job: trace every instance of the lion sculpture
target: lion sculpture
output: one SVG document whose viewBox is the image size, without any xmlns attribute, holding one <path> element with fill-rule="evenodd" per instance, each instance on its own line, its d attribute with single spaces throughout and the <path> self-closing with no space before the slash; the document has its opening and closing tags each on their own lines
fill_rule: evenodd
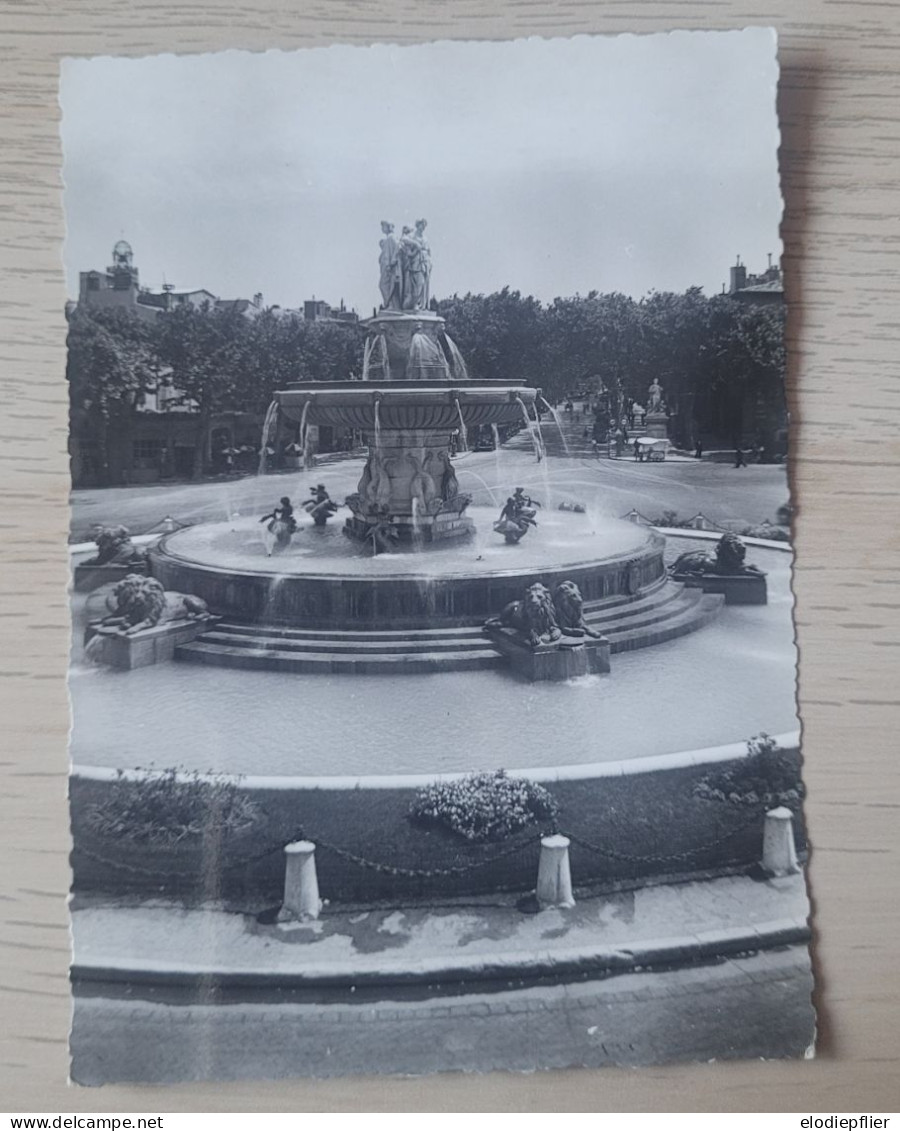
<svg viewBox="0 0 900 1131">
<path fill-rule="evenodd" d="M 573 637 L 586 636 L 598 639 L 602 634 L 588 626 L 584 617 L 584 601 L 578 585 L 570 580 L 565 580 L 555 587 L 553 598 L 557 623 L 564 635 Z"/>
<path fill-rule="evenodd" d="M 672 575 L 702 575 L 706 574 L 735 575 L 761 572 L 757 567 L 745 564 L 746 547 L 740 538 L 732 533 L 725 533 L 719 541 L 714 554 L 704 551 L 689 551 L 679 556 L 670 568 Z"/>
<path fill-rule="evenodd" d="M 209 617 L 208 607 L 205 601 L 195 596 L 166 590 L 156 578 L 130 574 L 117 584 L 106 601 L 110 614 L 100 622 L 105 627 L 117 627 L 123 635 L 132 635 L 142 630 L 174 621 L 204 619 Z"/>
<path fill-rule="evenodd" d="M 96 532 L 93 539 L 98 549 L 97 556 L 84 564 L 92 566 L 117 565 L 143 566 L 146 560 L 146 554 L 135 547 L 131 539 L 130 531 L 123 524 L 111 527 L 100 527 Z"/>
<path fill-rule="evenodd" d="M 533 649 L 544 643 L 552 643 L 560 639 L 562 632 L 557 621 L 556 611 L 550 591 L 542 583 L 535 583 L 526 590 L 523 598 L 509 603 L 498 616 L 490 619 L 483 626 L 488 631 L 504 628 L 514 629 Z"/>
</svg>

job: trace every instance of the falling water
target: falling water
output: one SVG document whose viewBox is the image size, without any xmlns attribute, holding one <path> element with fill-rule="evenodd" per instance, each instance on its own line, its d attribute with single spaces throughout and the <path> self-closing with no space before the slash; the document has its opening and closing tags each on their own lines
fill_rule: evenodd
<svg viewBox="0 0 900 1131">
<path fill-rule="evenodd" d="M 499 505 L 494 490 L 481 476 L 467 468 L 461 468 L 458 473 L 460 477 L 467 475 L 472 477 L 479 481 L 490 496 L 492 502 L 495 506 Z"/>
<path fill-rule="evenodd" d="M 516 401 L 520 406 L 525 424 L 532 442 L 537 461 L 541 462 L 543 458 L 543 453 L 540 439 L 533 426 L 533 422 L 529 414 L 526 406 L 521 397 L 517 396 Z"/>
<path fill-rule="evenodd" d="M 304 402 L 301 414 L 299 435 L 300 445 L 302 453 L 304 470 L 308 468 L 308 433 L 307 418 L 310 401 L 308 400 Z"/>
<path fill-rule="evenodd" d="M 264 601 L 264 607 L 261 619 L 264 623 L 278 623 L 280 619 L 280 593 L 287 575 L 272 575 L 269 580 Z"/>
<path fill-rule="evenodd" d="M 454 379 L 467 380 L 469 377 L 465 361 L 455 343 L 451 337 L 445 333 L 443 336 L 449 358 L 451 373 Z"/>
<path fill-rule="evenodd" d="M 377 339 L 377 343 L 380 356 L 382 375 L 383 380 L 390 380 L 391 376 L 387 344 L 386 338 L 384 334 L 380 334 Z"/>
<path fill-rule="evenodd" d="M 563 429 L 559 415 L 556 409 L 543 398 L 541 398 L 544 405 L 549 411 L 559 432 L 565 453 L 568 458 L 572 455 L 568 445 L 565 433 Z"/>
<path fill-rule="evenodd" d="M 546 454 L 541 425 L 540 414 L 537 409 L 536 403 L 534 407 L 535 413 L 535 418 L 534 416 L 536 433 L 541 454 L 539 460 Z"/>
<path fill-rule="evenodd" d="M 406 373 L 406 380 L 447 380 L 450 375 L 449 364 L 446 356 L 439 344 L 428 336 L 422 329 L 413 332 L 408 351 Z"/>
<path fill-rule="evenodd" d="M 376 398 L 374 402 L 374 442 L 376 451 L 381 449 L 381 436 L 380 413 L 380 398 Z"/>
<path fill-rule="evenodd" d="M 419 500 L 414 497 L 411 500 L 411 517 L 414 535 L 414 544 L 416 548 L 421 548 L 422 530 L 422 525 L 419 512 Z"/>
<path fill-rule="evenodd" d="M 493 447 L 495 462 L 496 473 L 498 482 L 502 482 L 501 457 L 501 445 L 498 427 L 495 423 L 490 425 L 493 441 Z"/>
<path fill-rule="evenodd" d="M 378 339 L 370 336 L 366 340 L 364 347 L 364 351 L 362 367 L 362 380 L 365 381 L 369 380 L 369 371 L 371 355 L 373 351 L 375 344 Z"/>
<path fill-rule="evenodd" d="M 273 400 L 268 407 L 264 421 L 262 431 L 258 470 L 258 475 L 264 475 L 266 472 L 267 454 L 267 448 L 269 444 L 270 434 L 276 423 L 279 405 L 277 401 Z"/>
<path fill-rule="evenodd" d="M 367 338 L 364 348 L 362 375 L 363 380 L 373 379 L 372 375 L 373 371 L 383 380 L 390 380 L 390 368 L 385 334 L 378 334 Z"/>
<path fill-rule="evenodd" d="M 468 440 L 467 431 L 458 396 L 455 400 L 460 426 L 461 451 L 468 451 Z"/>
</svg>

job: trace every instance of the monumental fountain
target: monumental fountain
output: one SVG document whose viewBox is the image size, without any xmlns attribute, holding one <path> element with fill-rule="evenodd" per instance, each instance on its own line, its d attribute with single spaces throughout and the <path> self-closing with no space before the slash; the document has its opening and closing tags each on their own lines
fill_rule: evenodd
<svg viewBox="0 0 900 1131">
<path fill-rule="evenodd" d="M 113 668 L 143 668 L 125 675 L 75 663 L 72 680 L 73 813 L 92 814 L 118 790 L 167 779 L 165 767 L 233 775 L 235 784 L 264 814 L 258 851 L 243 840 L 202 846 L 190 858 L 201 883 L 212 860 L 235 891 L 278 889 L 283 879 L 281 854 L 262 849 L 297 838 L 298 827 L 334 850 L 322 860 L 322 879 L 332 897 L 392 897 L 409 868 L 438 869 L 440 892 L 460 894 L 533 884 L 533 860 L 503 855 L 500 869 L 456 847 L 449 861 L 443 837 L 410 833 L 404 816 L 416 789 L 443 773 L 502 768 L 552 784 L 569 828 L 596 844 L 609 836 L 610 813 L 631 813 L 633 787 L 662 772 L 660 823 L 647 822 L 646 870 L 652 870 L 660 838 L 697 868 L 717 866 L 719 823 L 712 807 L 695 829 L 669 797 L 691 804 L 689 769 L 741 757 L 746 745 L 726 746 L 766 728 L 775 734 L 795 726 L 789 558 L 776 544 L 754 546 L 768 572 L 770 605 L 752 608 L 765 578 L 737 561 L 745 576 L 729 598 L 724 554 L 686 553 L 711 537 L 701 531 L 660 531 L 603 515 L 604 468 L 592 463 L 585 507 L 550 498 L 547 459 L 534 464 L 522 450 L 497 450 L 496 482 L 520 485 L 542 503 L 526 536 L 509 542 L 498 528 L 502 495 L 480 506 L 459 488 L 478 463 L 474 453 L 451 457 L 450 433 L 485 423 L 503 429 L 519 420 L 538 441 L 539 389 L 470 377 L 440 317 L 429 309 L 430 258 L 421 221 L 396 240 L 386 223 L 381 249 L 382 306 L 368 323 L 362 382 L 300 383 L 278 391 L 266 427 L 279 418 L 295 422 L 302 448 L 313 424 L 337 424 L 365 431 L 370 449 L 344 523 L 322 483 L 294 510 L 299 528 L 279 554 L 259 518 L 287 489 L 288 479 L 244 481 L 240 514 L 229 498 L 223 521 L 170 530 L 149 553 L 149 576 L 130 575 L 83 598 L 90 656 Z M 181 881 L 164 849 L 126 845 L 79 818 L 74 829 L 76 884 L 102 889 L 144 884 L 155 893 Z M 729 849 L 752 861 L 758 849 L 751 831 Z M 579 875 L 595 875 L 597 864 L 575 853 Z M 570 458 L 559 466 L 568 485 L 579 471 Z M 124 872 L 95 863 L 105 858 L 120 860 Z M 665 567 L 680 552 L 677 577 Z M 617 864 L 600 863 L 606 880 Z"/>
<path fill-rule="evenodd" d="M 219 621 L 176 649 L 177 659 L 226 666 L 308 672 L 416 672 L 509 666 L 509 637 L 522 637 L 536 651 L 602 639 L 612 653 L 656 644 L 695 630 L 716 616 L 723 599 L 669 578 L 664 561 L 665 538 L 652 529 L 597 515 L 543 508 L 537 526 L 524 540 L 510 543 L 495 532 L 497 511 L 471 507 L 471 496 L 461 491 L 450 447 L 451 433 L 464 437 L 477 425 L 498 430 L 520 422 L 533 434 L 539 456 L 541 391 L 513 382 L 472 378 L 441 317 L 430 308 L 431 255 L 422 219 L 396 237 L 391 223 L 383 223 L 379 265 L 382 306 L 367 323 L 362 380 L 293 384 L 277 392 L 266 427 L 279 417 L 296 425 L 304 448 L 312 424 L 358 429 L 368 438 L 368 455 L 357 489 L 346 501 L 350 514 L 343 526 L 303 526 L 286 552 L 267 558 L 255 519 L 197 526 L 165 536 L 151 554 L 152 574 L 167 588 L 201 597 Z M 560 645 L 552 632 L 517 632 L 514 623 L 502 624 L 502 611 L 540 592 L 547 593 L 560 623 L 574 588 L 580 603 L 573 632 Z M 595 644 L 593 663 L 559 668 L 560 673 L 606 669 Z"/>
</svg>

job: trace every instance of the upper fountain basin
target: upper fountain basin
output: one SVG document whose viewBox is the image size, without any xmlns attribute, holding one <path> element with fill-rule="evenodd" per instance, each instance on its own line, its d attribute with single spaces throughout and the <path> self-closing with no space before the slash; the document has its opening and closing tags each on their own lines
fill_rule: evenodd
<svg viewBox="0 0 900 1131">
<path fill-rule="evenodd" d="M 287 419 L 300 422 L 306 405 L 306 422 L 315 424 L 373 431 L 377 420 L 380 429 L 453 429 L 459 426 L 461 418 L 465 426 L 512 424 L 523 420 L 522 403 L 530 408 L 540 396 L 540 390 L 498 381 L 457 382 L 437 381 L 420 382 L 400 381 L 378 382 L 345 381 L 322 383 L 299 383 L 275 393 L 275 398 Z"/>
</svg>

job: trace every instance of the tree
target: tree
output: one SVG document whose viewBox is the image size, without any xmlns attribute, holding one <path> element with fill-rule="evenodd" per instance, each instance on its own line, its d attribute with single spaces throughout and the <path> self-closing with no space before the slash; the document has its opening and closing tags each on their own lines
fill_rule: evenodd
<svg viewBox="0 0 900 1131">
<path fill-rule="evenodd" d="M 69 318 L 67 366 L 70 400 L 70 426 L 73 432 L 94 434 L 98 440 L 105 479 L 110 477 L 109 454 L 112 435 L 128 438 L 134 412 L 147 394 L 155 388 L 153 326 L 128 310 L 115 308 L 107 310 L 78 306 Z"/>
<path fill-rule="evenodd" d="M 436 304 L 436 310 L 446 321 L 447 329 L 466 362 L 470 375 L 489 380 L 505 380 L 518 384 L 543 387 L 547 376 L 545 352 L 543 348 L 544 328 L 543 307 L 533 296 L 524 296 L 507 288 L 489 295 L 476 294 L 455 295 Z"/>
<path fill-rule="evenodd" d="M 640 303 L 645 349 L 645 370 L 642 388 L 632 394 L 643 404 L 649 382 L 655 376 L 662 385 L 676 440 L 683 446 L 692 447 L 694 443 L 694 417 L 697 388 L 704 381 L 704 366 L 708 347 L 710 302 L 698 287 L 692 287 L 683 294 L 653 292 Z"/>
<path fill-rule="evenodd" d="M 246 369 L 247 320 L 233 309 L 215 309 L 206 304 L 201 308 L 181 307 L 156 321 L 156 353 L 160 366 L 168 371 L 168 380 L 174 392 L 172 403 L 192 408 L 197 413 L 197 438 L 195 446 L 193 476 L 201 475 L 209 448 L 213 417 L 217 412 L 243 409 L 247 391 L 242 376 Z"/>
</svg>

